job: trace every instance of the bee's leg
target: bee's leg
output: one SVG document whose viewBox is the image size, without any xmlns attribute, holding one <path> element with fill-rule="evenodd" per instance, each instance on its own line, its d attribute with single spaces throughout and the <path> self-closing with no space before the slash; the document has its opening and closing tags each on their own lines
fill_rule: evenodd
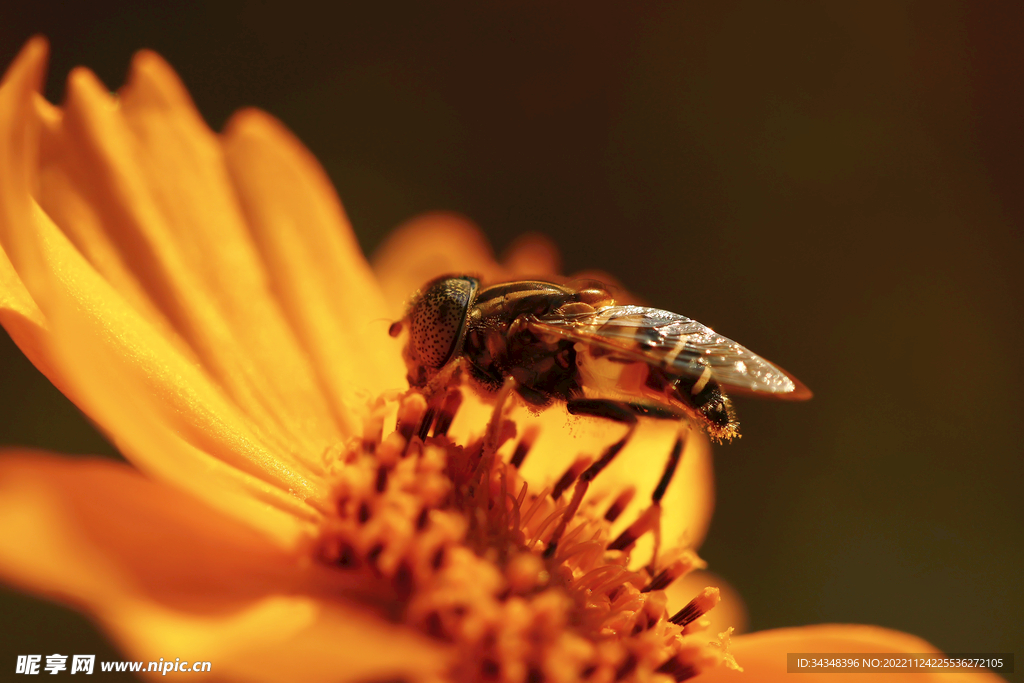
<svg viewBox="0 0 1024 683">
<path fill-rule="evenodd" d="M 657 573 L 657 561 L 661 540 L 661 502 L 677 468 L 684 450 L 691 424 L 684 420 L 679 422 L 679 430 L 662 474 L 652 494 L 651 505 L 639 515 L 635 521 L 607 546 L 611 550 L 627 550 L 646 532 L 651 531 L 654 536 L 654 545 L 650 561 L 646 567 L 653 578 L 652 585 L 661 582 L 670 583 L 676 577 L 665 574 L 668 570 Z"/>
<path fill-rule="evenodd" d="M 679 421 L 685 419 L 685 414 L 669 408 L 639 403 L 630 402 L 625 404 L 635 413 L 640 416 L 661 420 L 672 420 Z"/>
<path fill-rule="evenodd" d="M 633 426 L 637 423 L 638 406 L 625 402 L 603 399 L 574 398 L 567 400 L 566 405 L 569 413 L 575 415 L 583 415 L 602 418 Z"/>
<path fill-rule="evenodd" d="M 627 403 L 603 399 L 585 399 L 580 398 L 567 400 L 567 409 L 571 414 L 598 417 L 625 424 L 629 427 L 623 437 L 606 448 L 600 457 L 583 471 L 576 483 L 572 498 L 552 536 L 544 553 L 544 557 L 553 557 L 557 549 L 557 545 L 569 522 L 577 511 L 589 487 L 590 482 L 610 463 L 625 446 L 634 434 L 638 419 L 636 411 Z"/>
</svg>

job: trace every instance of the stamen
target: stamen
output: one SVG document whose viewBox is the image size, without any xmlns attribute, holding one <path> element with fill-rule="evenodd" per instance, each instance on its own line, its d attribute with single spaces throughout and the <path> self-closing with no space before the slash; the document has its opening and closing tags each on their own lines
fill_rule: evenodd
<svg viewBox="0 0 1024 683">
<path fill-rule="evenodd" d="M 484 448 L 485 454 L 488 450 L 492 453 L 500 447 L 501 443 L 500 438 L 502 434 L 501 426 L 504 422 L 503 418 L 503 414 L 506 402 L 516 383 L 512 377 L 508 377 L 499 391 L 496 398 L 491 418 L 486 429 Z"/>
<path fill-rule="evenodd" d="M 400 433 L 396 431 L 386 437 L 376 448 L 373 453 L 377 462 L 386 466 L 392 467 L 405 455 L 408 448 L 408 442 Z"/>
<path fill-rule="evenodd" d="M 510 590 L 515 594 L 525 594 L 539 586 L 546 584 L 549 577 L 548 573 L 542 561 L 534 553 L 524 552 L 516 555 L 509 561 L 506 570 L 506 574 Z"/>
<path fill-rule="evenodd" d="M 688 573 L 694 568 L 704 566 L 704 562 L 692 551 L 685 551 L 682 557 L 672 562 L 656 575 L 642 590 L 644 593 L 653 591 L 662 590 L 666 588 L 677 579 Z"/>
<path fill-rule="evenodd" d="M 636 491 L 635 487 L 630 486 L 620 493 L 604 515 L 604 519 L 610 523 L 615 522 L 632 500 L 635 495 Z"/>
<path fill-rule="evenodd" d="M 609 530 L 636 496 L 633 486 L 617 492 L 607 509 L 582 504 L 591 483 L 626 447 L 634 427 L 594 459 L 578 455 L 554 486 L 535 492 L 518 473 L 539 434 L 536 423 L 524 430 L 507 464 L 496 454 L 503 441 L 515 435 L 516 423 L 504 416 L 513 385 L 505 384 L 484 435 L 457 446 L 447 436 L 464 395 L 455 387 L 429 404 L 414 391 L 401 397 L 395 434 L 382 435 L 388 400 L 372 406 L 360 438 L 340 444 L 324 457 L 336 479 L 335 513 L 326 518 L 315 555 L 321 563 L 358 576 L 389 616 L 427 636 L 449 642 L 457 653 L 450 675 L 451 680 L 515 680 L 526 683 L 560 680 L 634 681 L 658 678 L 683 680 L 723 661 L 734 669 L 725 638 L 721 645 L 697 634 L 710 622 L 700 618 L 719 601 L 716 588 L 704 591 L 668 621 L 664 588 L 702 562 L 691 550 L 674 550 L 666 560 L 657 560 L 662 500 L 685 449 L 685 433 L 677 438 L 648 508 L 609 544 Z M 645 569 L 630 570 L 630 549 L 643 534 L 655 532 L 655 553 Z M 572 487 L 571 500 L 561 500 Z"/>
<path fill-rule="evenodd" d="M 614 580 L 620 578 L 626 571 L 621 565 L 605 565 L 595 569 L 575 580 L 574 585 L 593 593 L 597 592 L 597 588 L 607 582 L 608 577 L 612 576 Z"/>
<path fill-rule="evenodd" d="M 598 460 L 589 466 L 580 477 L 574 489 L 573 496 L 562 517 L 561 521 L 553 534 L 549 545 L 544 554 L 545 558 L 553 557 L 558 542 L 564 532 L 569 521 L 577 512 L 590 483 L 614 458 L 623 448 L 632 436 L 635 430 L 635 424 L 631 424 L 625 435 L 618 441 L 608 447 Z"/>
<path fill-rule="evenodd" d="M 531 424 L 525 431 L 516 448 L 510 461 L 511 466 L 517 469 L 519 469 L 533 445 L 539 433 L 539 426 L 535 424 Z"/>
<path fill-rule="evenodd" d="M 578 566 L 590 566 L 597 563 L 604 555 L 606 549 L 604 543 L 598 540 L 593 540 L 579 543 L 564 552 L 559 559 L 563 564 L 578 556 L 581 558 L 574 563 Z M 569 536 L 574 535 L 571 533 L 563 540 L 563 544 L 567 545 L 569 540 Z"/>
<path fill-rule="evenodd" d="M 371 408 L 364 422 L 363 428 L 363 448 L 369 453 L 374 453 L 378 444 L 382 441 L 384 421 L 386 413 L 386 406 L 385 401 L 378 399 Z"/>
<path fill-rule="evenodd" d="M 706 587 L 704 591 L 692 600 L 683 608 L 670 618 L 669 621 L 680 626 L 685 626 L 698 619 L 717 605 L 720 601 L 720 592 L 718 588 L 712 587 Z"/>
<path fill-rule="evenodd" d="M 635 424 L 629 426 L 627 433 L 619 440 L 606 449 L 602 456 L 587 469 L 581 476 L 581 480 L 588 483 L 596 478 L 596 477 L 615 457 L 624 447 L 633 435 L 635 428 Z"/>
<path fill-rule="evenodd" d="M 402 562 L 398 567 L 392 579 L 392 586 L 398 599 L 404 602 L 410 598 L 415 587 L 413 574 L 411 568 L 406 562 Z"/>
<path fill-rule="evenodd" d="M 679 462 L 685 441 L 684 437 L 681 433 L 675 441 L 674 445 L 662 476 L 652 495 L 652 503 L 659 504 L 665 493 Z"/>
<path fill-rule="evenodd" d="M 623 568 L 619 567 L 619 571 L 614 574 L 603 583 L 596 586 L 592 589 L 592 593 L 596 595 L 600 595 L 608 593 L 610 598 L 614 598 L 614 591 L 611 589 L 620 587 L 629 578 L 636 575 L 635 573 L 629 572 Z"/>
<path fill-rule="evenodd" d="M 438 548 L 433 557 L 431 561 L 431 567 L 435 570 L 439 570 L 443 565 L 445 558 L 446 554 L 446 550 L 444 546 Z"/>
<path fill-rule="evenodd" d="M 625 530 L 608 546 L 609 550 L 625 550 L 633 546 L 638 539 L 645 533 L 653 528 L 660 518 L 660 506 L 651 506 L 632 524 Z"/>
<path fill-rule="evenodd" d="M 667 661 L 655 671 L 669 675 L 678 683 L 695 677 L 699 672 L 695 666 L 681 653 Z"/>
<path fill-rule="evenodd" d="M 384 543 L 377 543 L 366 553 L 366 558 L 367 562 L 377 575 L 379 575 L 378 567 L 377 564 L 379 559 L 385 548 Z"/>
<path fill-rule="evenodd" d="M 417 432 L 425 414 L 427 409 L 427 404 L 425 398 L 419 394 L 412 394 L 402 401 L 399 408 L 396 427 L 398 431 L 407 443 L 412 439 L 413 435 Z"/>
<path fill-rule="evenodd" d="M 486 658 L 481 665 L 481 674 L 484 679 L 491 680 L 497 679 L 501 672 L 500 664 L 492 659 Z"/>
<path fill-rule="evenodd" d="M 457 413 L 461 405 L 463 398 L 462 393 L 457 387 L 448 392 L 441 410 L 438 415 L 434 430 L 434 436 L 446 436 Z"/>
<path fill-rule="evenodd" d="M 615 681 L 621 680 L 633 673 L 636 668 L 638 661 L 635 655 L 630 652 L 623 663 L 618 669 L 615 674 Z"/>
<path fill-rule="evenodd" d="M 578 478 L 583 471 L 590 463 L 591 459 L 586 456 L 581 456 L 575 460 L 571 466 L 566 470 L 556 483 L 551 494 L 552 498 L 557 501 L 565 490 Z"/>
<path fill-rule="evenodd" d="M 358 556 L 355 550 L 350 544 L 343 542 L 338 542 L 323 545 L 319 551 L 319 557 L 321 561 L 338 567 L 344 569 L 350 569 L 358 566 Z"/>
<path fill-rule="evenodd" d="M 523 515 L 521 523 L 522 527 L 525 528 L 531 520 L 533 516 L 544 504 L 544 499 L 550 492 L 545 488 L 540 495 L 536 496 L 530 506 Z"/>
<path fill-rule="evenodd" d="M 531 545 L 534 545 L 542 539 L 549 526 L 551 526 L 556 520 L 560 520 L 564 518 L 564 507 L 553 512 L 544 519 L 539 528 L 533 535 L 533 539 Z M 548 548 L 543 555 L 545 559 L 549 558 L 554 554 L 554 550 L 551 549 L 557 541 L 552 533 L 550 539 Z"/>
<path fill-rule="evenodd" d="M 425 620 L 425 630 L 427 634 L 438 639 L 447 639 L 447 638 L 440 615 L 436 611 L 432 611 L 427 616 Z"/>
<path fill-rule="evenodd" d="M 429 406 L 426 411 L 420 423 L 417 434 L 421 441 L 425 440 L 429 434 L 434 421 L 436 410 L 435 406 Z"/>
<path fill-rule="evenodd" d="M 339 546 L 336 558 L 334 558 L 334 562 L 337 566 L 348 569 L 357 569 L 361 564 L 359 557 L 355 549 L 349 544 L 346 543 Z"/>
</svg>

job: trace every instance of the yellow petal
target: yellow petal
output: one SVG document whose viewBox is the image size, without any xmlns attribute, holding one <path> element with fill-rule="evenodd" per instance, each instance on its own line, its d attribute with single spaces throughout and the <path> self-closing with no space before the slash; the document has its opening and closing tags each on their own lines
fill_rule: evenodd
<svg viewBox="0 0 1024 683">
<path fill-rule="evenodd" d="M 147 479 L 131 467 L 110 460 L 65 458 L 40 452 L 7 451 L 0 460 L 0 520 L 5 531 L 0 548 L 0 566 L 7 577 L 27 589 L 74 602 L 117 602 L 128 594 L 168 603 L 206 592 L 216 596 L 206 608 L 213 612 L 273 589 L 289 572 L 295 561 L 248 527 L 222 516 L 187 495 Z"/>
<path fill-rule="evenodd" d="M 26 355 L 60 389 L 62 385 L 48 357 L 44 336 L 46 319 L 11 259 L 23 261 L 32 257 L 26 241 L 16 239 L 17 231 L 32 225 L 33 208 L 29 199 L 34 169 L 37 165 L 39 150 L 37 143 L 42 119 L 34 102 L 42 81 L 48 49 L 45 39 L 37 36 L 28 41 L 0 82 L 0 178 L 4 178 L 0 185 L 0 322 Z"/>
<path fill-rule="evenodd" d="M 288 545 L 296 542 L 309 533 L 309 525 L 318 519 L 318 510 L 327 505 L 328 487 L 322 478 L 292 462 L 281 452 L 268 449 L 241 416 L 200 371 L 175 354 L 174 350 L 130 309 L 120 303 L 107 284 L 95 276 L 55 230 L 40 245 L 54 271 L 70 274 L 74 289 L 51 288 L 49 295 L 53 310 L 48 314 L 52 334 L 46 339 L 53 363 L 64 383 L 64 392 L 106 430 L 123 454 L 147 473 L 193 493 L 218 509 L 248 523 Z"/>
<path fill-rule="evenodd" d="M 4 251 L 0 248 L 0 323 L 23 352 L 36 367 L 48 377 L 53 378 L 53 370 L 46 358 L 46 354 L 39 332 L 45 325 L 44 316 L 18 276 Z"/>
<path fill-rule="evenodd" d="M 131 147 L 132 137 L 110 120 L 121 115 L 85 71 L 73 79 L 70 123 L 36 95 L 47 53 L 43 41 L 32 41 L 9 71 L 0 93 L 0 235 L 0 273 L 2 318 L 15 340 L 48 376 L 106 431 L 127 456 L 144 469 L 179 484 L 226 510 L 235 504 L 235 513 L 283 540 L 297 538 L 302 522 L 317 514 L 301 501 L 323 504 L 322 452 L 339 438 L 329 419 L 301 398 L 282 413 L 280 396 L 259 383 L 263 370 L 246 354 L 257 341 L 238 343 L 238 337 L 260 338 L 259 326 L 223 338 L 226 349 L 235 353 L 241 371 L 230 378 L 199 358 L 163 315 L 161 306 L 178 300 L 169 289 L 166 302 L 138 295 L 154 283 L 125 269 L 140 240 L 112 240 L 108 227 L 122 238 L 136 228 L 140 237 L 153 227 L 171 255 L 182 251 L 166 233 L 167 223 L 154 208 L 153 192 L 123 167 L 141 161 L 121 148 Z M 194 295 L 202 316 L 214 310 L 200 298 L 210 292 L 189 287 L 198 280 L 193 263 L 176 282 L 183 285 L 182 302 Z M 68 234 L 61 231 L 29 192 L 38 185 L 49 187 L 54 212 L 69 220 Z M 101 181 L 77 168 L 82 156 L 94 156 Z M 94 248 L 92 264 L 73 245 L 68 235 Z M 180 274 L 161 263 L 153 268 L 176 277 Z M 83 201 L 90 192 L 104 195 L 101 201 Z M 58 163 L 62 151 L 69 153 L 66 169 Z M 285 350 L 281 367 L 294 369 Z M 215 383 L 211 375 L 233 386 L 224 396 L 224 382 Z M 214 320 L 215 338 L 226 329 Z M 295 372 L 296 386 L 303 387 L 302 372 Z M 103 194 L 124 196 L 124 205 Z M 152 223 L 133 215 L 133 211 L 153 218 Z M 268 375 L 283 381 L 278 370 L 271 369 Z M 299 391 L 315 403 L 318 394 Z M 98 219 L 110 214 L 110 226 Z M 298 518 L 284 520 L 282 510 Z"/>
<path fill-rule="evenodd" d="M 39 340 L 23 323 L 46 324 L 40 305 L 59 273 L 41 266 L 32 246 L 39 205 L 126 303 L 190 365 L 199 365 L 240 410 L 261 441 L 285 461 L 314 474 L 321 470 L 320 454 L 352 429 L 354 418 L 324 396 L 324 378 L 314 372 L 277 299 L 249 234 L 217 140 L 204 126 L 173 73 L 154 54 L 142 53 L 136 60 L 131 83 L 116 102 L 89 73 L 80 69 L 71 76 L 66 113 L 45 104 L 36 93 L 45 61 L 45 42 L 30 42 L 5 79 L 0 116 L 5 183 L 0 198 L 0 239 L 5 253 L 0 260 L 0 307 L 12 334 L 29 356 L 60 386 L 66 384 L 53 371 Z M 359 360 L 364 372 L 376 365 L 370 357 Z M 355 264 L 367 272 L 365 262 L 356 254 Z M 341 260 L 335 267 L 345 271 L 351 264 Z M 102 317 L 102 304 L 94 309 Z"/>
<path fill-rule="evenodd" d="M 29 228 L 18 235 L 36 251 L 34 275 L 51 274 L 43 287 L 49 311 L 46 330 L 30 324 L 18 329 L 31 340 L 31 348 L 42 348 L 55 383 L 104 429 L 127 456 L 142 468 L 196 493 L 222 509 L 228 509 L 283 540 L 296 537 L 301 531 L 301 519 L 312 520 L 317 513 L 301 500 L 308 499 L 318 505 L 325 494 L 323 481 L 288 465 L 282 454 L 268 451 L 232 404 L 226 401 L 203 373 L 181 356 L 110 288 L 82 259 L 37 207 Z"/>
<path fill-rule="evenodd" d="M 735 635 L 747 632 L 748 618 L 746 608 L 741 596 L 732 586 L 721 577 L 709 571 L 696 570 L 673 582 L 665 591 L 668 597 L 668 609 L 670 614 L 674 614 L 707 587 L 719 588 L 721 602 L 703 617 L 709 621 L 706 633 L 717 634 L 732 628 Z"/>
<path fill-rule="evenodd" d="M 721 668 L 702 674 L 701 682 L 730 681 L 737 683 L 744 680 L 763 682 L 787 680 L 834 682 L 838 679 L 836 673 L 817 673 L 787 674 L 787 653 L 938 653 L 936 649 L 924 640 L 908 634 L 875 626 L 830 624 L 758 632 L 733 638 L 730 650 L 739 665 L 745 670 L 741 673 Z M 877 681 L 900 681 L 925 683 L 954 682 L 960 683 L 985 682 L 997 683 L 1004 680 L 992 673 L 875 673 L 842 673 L 839 680 L 855 683 L 871 683 Z"/>
<path fill-rule="evenodd" d="M 39 203 L 109 282 L 149 298 L 143 312 L 157 311 L 162 328 L 171 327 L 211 376 L 270 439 L 283 446 L 314 453 L 337 440 L 339 434 L 304 354 L 282 312 L 249 235 L 226 168 L 219 140 L 204 124 L 174 72 L 155 54 L 143 51 L 134 58 L 129 81 L 115 100 L 89 71 L 77 69 L 70 75 L 64 116 L 58 125 L 45 128 Z"/>
<path fill-rule="evenodd" d="M 105 460 L 68 460 L 40 453 L 5 453 L 0 461 L 0 575 L 28 590 L 67 601 L 91 613 L 111 632 L 128 657 L 148 661 L 171 658 L 210 661 L 217 679 L 265 681 L 325 681 L 405 678 L 412 680 L 435 674 L 444 661 L 443 649 L 339 597 L 352 588 L 343 574 L 322 575 L 328 571 L 318 567 L 304 568 L 293 555 L 281 552 L 253 531 L 179 492 L 146 479 L 129 467 Z"/>
<path fill-rule="evenodd" d="M 543 279 L 557 276 L 561 271 L 561 258 L 558 248 L 551 239 L 541 233 L 527 233 L 516 238 L 503 255 L 501 261 L 503 267 L 512 278 L 528 279 L 539 278 Z"/>
<path fill-rule="evenodd" d="M 372 394 L 403 385 L 405 373 L 396 344 L 387 334 L 390 313 L 372 273 L 357 244 L 329 180 L 310 153 L 276 120 L 261 112 L 250 110 L 238 113 L 228 125 L 223 143 L 229 170 L 255 242 L 266 265 L 273 288 L 284 305 L 290 321 L 312 359 L 329 394 L 342 406 L 352 403 L 354 389 L 368 390 Z"/>
<path fill-rule="evenodd" d="M 37 159 L 40 122 L 33 104 L 33 99 L 41 84 L 47 53 L 46 41 L 35 37 L 27 43 L 0 82 L 0 155 L 5 173 L 0 188 L 0 239 L 4 240 L 6 248 L 4 258 L 0 259 L 0 304 L 6 310 L 15 312 L 36 325 L 43 325 L 43 316 L 15 268 L 7 244 L 13 231 L 31 224 L 31 207 L 29 202 L 32 174 Z M 21 255 L 14 254 L 14 262 Z"/>
<path fill-rule="evenodd" d="M 192 661 L 211 661 L 214 679 L 263 683 L 291 683 L 295 681 L 314 683 L 363 683 L 367 681 L 441 681 L 450 656 L 443 646 L 344 604 L 292 595 L 271 597 L 251 604 L 248 608 L 214 618 L 143 608 L 135 617 L 116 620 L 110 626 L 116 640 L 132 639 L 136 644 L 129 651 L 147 661 L 169 651 L 176 658 L 188 652 Z"/>
</svg>

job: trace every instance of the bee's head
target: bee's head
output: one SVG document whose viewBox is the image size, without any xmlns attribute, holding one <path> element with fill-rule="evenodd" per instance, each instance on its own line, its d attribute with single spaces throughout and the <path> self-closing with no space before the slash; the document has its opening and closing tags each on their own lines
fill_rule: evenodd
<svg viewBox="0 0 1024 683">
<path fill-rule="evenodd" d="M 404 319 L 391 327 L 390 334 L 397 337 L 404 325 L 408 322 L 409 336 L 403 353 L 409 372 L 408 379 L 411 386 L 422 386 L 442 367 L 458 354 L 466 333 L 469 312 L 480 282 L 474 277 L 446 275 L 435 279 L 428 283 L 413 297 Z"/>
</svg>

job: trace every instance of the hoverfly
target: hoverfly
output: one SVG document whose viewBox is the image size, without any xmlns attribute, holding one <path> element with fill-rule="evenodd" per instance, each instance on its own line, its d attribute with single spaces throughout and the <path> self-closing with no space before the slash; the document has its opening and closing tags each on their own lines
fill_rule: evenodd
<svg viewBox="0 0 1024 683">
<path fill-rule="evenodd" d="M 567 285 L 537 280 L 510 281 L 482 287 L 477 277 L 448 274 L 430 281 L 414 296 L 403 319 L 391 325 L 390 334 L 397 337 L 407 325 L 409 335 L 403 351 L 410 386 L 436 392 L 455 366 L 463 366 L 481 391 L 494 394 L 511 378 L 514 391 L 529 405 L 540 408 L 561 400 L 572 414 L 589 415 L 634 424 L 638 416 L 692 421 L 717 440 L 728 440 L 738 435 L 738 422 L 726 391 L 792 400 L 810 399 L 812 393 L 788 372 L 688 317 L 652 308 L 617 304 L 605 286 L 592 280 Z"/>
</svg>

